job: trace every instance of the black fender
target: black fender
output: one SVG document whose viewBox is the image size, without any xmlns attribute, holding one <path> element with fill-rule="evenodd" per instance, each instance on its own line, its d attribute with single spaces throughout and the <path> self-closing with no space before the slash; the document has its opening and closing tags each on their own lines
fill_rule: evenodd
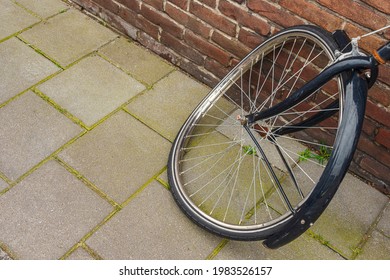
<svg viewBox="0 0 390 280">
<path fill-rule="evenodd" d="M 366 77 L 362 78 L 358 72 L 354 71 L 345 86 L 345 91 L 343 111 L 340 127 L 336 137 L 333 151 L 329 161 L 317 185 L 307 199 L 297 210 L 291 219 L 285 225 L 281 230 L 267 238 L 263 243 L 266 247 L 274 249 L 284 245 L 294 240 L 306 231 L 319 218 L 330 202 L 337 190 L 348 169 L 353 157 L 356 148 L 363 123 L 364 116 L 367 97 L 368 83 Z"/>
</svg>

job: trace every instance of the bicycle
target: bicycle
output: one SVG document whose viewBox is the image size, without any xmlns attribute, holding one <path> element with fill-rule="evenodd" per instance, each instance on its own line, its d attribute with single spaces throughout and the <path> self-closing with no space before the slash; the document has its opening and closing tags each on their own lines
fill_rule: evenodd
<svg viewBox="0 0 390 280">
<path fill-rule="evenodd" d="M 290 242 L 302 234 L 315 222 L 331 201 L 350 165 L 362 127 L 368 90 L 376 80 L 378 73 L 378 65 L 390 60 L 390 41 L 371 55 L 366 55 L 359 51 L 358 44 L 360 37 L 350 40 L 344 31 L 338 30 L 332 33 L 312 25 L 302 25 L 288 28 L 279 32 L 255 48 L 220 81 L 194 110 L 183 125 L 173 143 L 168 162 L 168 178 L 172 194 L 180 208 L 197 224 L 209 231 L 223 237 L 236 240 L 264 240 L 263 244 L 269 248 L 277 248 Z M 365 35 L 366 36 L 384 30 L 389 26 Z"/>
</svg>

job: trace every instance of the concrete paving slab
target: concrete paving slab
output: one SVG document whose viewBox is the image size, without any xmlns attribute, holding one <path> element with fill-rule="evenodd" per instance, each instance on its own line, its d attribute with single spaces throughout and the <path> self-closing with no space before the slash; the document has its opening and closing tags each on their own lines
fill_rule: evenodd
<svg viewBox="0 0 390 280">
<path fill-rule="evenodd" d="M 305 234 L 300 237 L 291 243 L 278 249 L 274 250 L 268 249 L 263 246 L 261 242 L 249 242 L 229 241 L 217 255 L 214 259 L 219 260 L 232 260 L 236 259 L 259 260 L 265 259 L 272 260 L 339 260 L 343 259 L 340 255 L 336 253 L 329 248 L 319 243 L 319 242 Z"/>
<path fill-rule="evenodd" d="M 55 161 L 49 161 L 6 193 L 0 197 L 0 238 L 15 255 L 19 259 L 58 259 L 99 223 L 113 210 L 111 205 L 105 201 L 59 164 Z"/>
<path fill-rule="evenodd" d="M 0 40 L 1 40 L 28 27 L 40 21 L 40 19 L 30 14 L 25 10 L 17 5 L 13 1 L 7 0 L 0 0 Z"/>
<path fill-rule="evenodd" d="M 0 178 L 0 192 L 6 188 L 8 187 L 8 185 L 4 180 Z"/>
<path fill-rule="evenodd" d="M 48 96 L 63 108 L 78 118 L 89 127 L 91 126 L 140 92 L 146 88 L 144 86 L 99 56 L 94 56 L 86 58 L 38 87 L 38 89 Z"/>
<path fill-rule="evenodd" d="M 80 247 L 79 247 L 66 259 L 69 260 L 95 260 L 86 250 Z"/>
<path fill-rule="evenodd" d="M 54 17 L 46 21 L 23 33 L 19 36 L 30 43 L 63 66 L 67 66 L 76 60 L 94 51 L 101 46 L 118 36 L 110 30 L 106 28 L 90 18 L 71 8 L 70 10 Z"/>
<path fill-rule="evenodd" d="M 15 180 L 69 141 L 83 131 L 80 127 L 76 125 L 32 92 L 27 92 L 0 109 L 0 171 L 10 179 Z"/>
<path fill-rule="evenodd" d="M 90 237 L 86 242 L 92 249 L 105 259 L 205 259 L 222 240 L 204 231 L 189 221 L 185 215 L 178 209 L 169 192 L 161 185 L 154 181 L 149 185 L 123 209 L 118 213 L 101 228 Z"/>
<path fill-rule="evenodd" d="M 326 210 L 312 228 L 313 232 L 319 235 L 344 256 L 350 258 L 353 254 L 353 250 L 358 246 L 360 242 L 381 213 L 390 200 L 386 196 L 369 186 L 350 174 L 347 174 L 338 191 Z"/>
<path fill-rule="evenodd" d="M 369 237 L 367 242 L 358 256 L 357 259 L 362 260 L 390 260 L 390 243 L 388 237 L 384 236 L 384 235 L 377 231 L 373 231 L 371 235 Z"/>
<path fill-rule="evenodd" d="M 0 88 L 0 104 L 4 102 L 23 91 L 50 75 L 58 71 L 58 67 L 16 38 L 12 38 L 0 44 L 0 81 L 1 79 Z"/>
<path fill-rule="evenodd" d="M 58 0 L 17 0 L 17 3 L 21 4 L 23 6 L 34 13 L 43 18 L 46 18 L 56 14 L 69 8 L 70 7 L 63 2 L 64 1 Z"/>
<path fill-rule="evenodd" d="M 157 179 L 158 179 L 160 183 L 164 185 L 165 187 L 169 188 L 168 179 L 167 171 L 166 170 L 161 174 L 159 175 Z"/>
<path fill-rule="evenodd" d="M 5 252 L 0 248 L 0 260 L 12 260 L 12 258 Z"/>
<path fill-rule="evenodd" d="M 390 202 L 389 202 L 382 215 L 378 223 L 377 228 L 380 231 L 386 236 L 389 238 L 390 238 Z M 390 247 L 390 244 L 389 245 Z"/>
<path fill-rule="evenodd" d="M 174 71 L 165 78 L 155 84 L 151 90 L 138 97 L 126 107 L 135 116 L 170 140 L 173 141 L 178 131 L 184 122 L 195 107 L 209 91 L 207 87 L 192 79 L 188 76 L 178 71 Z"/>
<path fill-rule="evenodd" d="M 86 177 L 101 190 L 112 198 L 118 203 L 122 203 L 140 187 L 147 182 L 150 178 L 158 173 L 165 166 L 169 151 L 170 143 L 159 135 L 123 111 L 120 111 L 74 143 L 67 149 L 60 153 L 60 157 L 66 162 Z"/>
<path fill-rule="evenodd" d="M 171 143 L 162 136 L 172 141 L 184 120 L 209 89 L 135 44 L 128 41 L 72 8 L 65 12 L 57 14 L 64 4 L 59 0 L 0 0 L 0 64 L 5 66 L 0 69 L 0 91 L 0 171 L 0 183 L 0 223 L 0 259 L 56 259 L 65 256 L 69 259 L 92 259 L 100 256 L 106 259 L 204 259 L 212 255 L 217 259 L 334 259 L 349 258 L 358 252 L 358 259 L 389 259 L 389 199 L 361 182 L 348 178 L 325 214 L 311 230 L 318 236 L 306 234 L 290 244 L 277 250 L 264 249 L 259 242 L 250 242 L 224 241 L 194 225 L 178 208 L 165 186 L 167 182 L 165 167 Z M 135 97 L 124 110 L 109 114 L 123 104 L 122 95 L 107 102 L 111 109 L 107 111 L 101 99 L 107 93 L 98 93 L 97 102 L 89 102 L 95 98 L 91 92 L 113 86 L 91 77 L 82 80 L 77 74 L 94 71 L 98 63 L 107 75 L 128 77 L 111 64 L 147 85 L 149 90 Z M 61 159 L 41 162 L 71 139 L 85 131 L 60 113 L 60 106 L 55 108 L 34 93 L 27 90 L 49 76 L 50 80 L 37 87 L 46 93 L 50 91 L 54 103 L 65 100 L 61 106 L 68 110 L 75 104 L 79 106 L 72 114 L 92 125 L 91 130 L 68 146 L 57 156 Z M 124 207 L 101 226 L 102 222 L 114 208 L 100 196 L 105 194 Z M 83 88 L 84 96 L 63 91 L 65 96 L 53 92 L 63 87 L 79 89 L 89 80 L 89 87 Z M 60 69 L 43 56 L 52 58 L 67 69 L 63 73 L 51 75 Z M 82 175 L 98 189 L 89 188 L 77 177 Z M 33 16 L 26 9 L 42 17 L 52 17 L 46 21 L 36 24 L 40 19 Z M 89 61 L 96 61 L 82 71 L 74 71 Z M 9 180 L 20 180 L 6 192 Z M 36 52 L 18 38 L 35 46 Z M 80 85 L 70 85 L 73 78 Z M 92 58 L 90 53 L 96 51 L 98 56 Z M 8 40 L 16 31 L 19 35 Z M 328 246 L 323 245 L 320 241 L 327 241 Z M 130 87 L 122 84 L 119 89 Z M 142 121 L 135 120 L 128 112 Z M 31 23 L 36 25 L 27 31 Z M 99 225 L 97 231 L 89 235 Z"/>
<path fill-rule="evenodd" d="M 122 37 L 121 37 L 100 50 L 100 52 L 114 63 L 119 66 L 138 80 L 150 85 L 155 83 L 174 69 L 173 67 L 154 54 L 139 46 L 135 43 L 129 41 Z"/>
</svg>

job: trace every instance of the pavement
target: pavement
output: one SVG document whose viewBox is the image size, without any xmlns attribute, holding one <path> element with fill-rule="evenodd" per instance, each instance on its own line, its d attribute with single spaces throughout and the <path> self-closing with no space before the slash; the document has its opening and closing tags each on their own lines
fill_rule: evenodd
<svg viewBox="0 0 390 280">
<path fill-rule="evenodd" d="M 167 181 L 166 166 L 169 150 L 176 133 L 193 107 L 210 89 L 142 47 L 60 0 L 0 0 L 0 259 L 48 260 L 65 259 L 89 260 L 100 259 L 268 259 L 272 260 L 307 259 L 390 259 L 390 199 L 349 173 L 327 210 L 310 230 L 293 242 L 277 250 L 266 249 L 261 242 L 242 242 L 227 240 L 213 235 L 199 228 L 186 218 L 172 199 Z"/>
</svg>

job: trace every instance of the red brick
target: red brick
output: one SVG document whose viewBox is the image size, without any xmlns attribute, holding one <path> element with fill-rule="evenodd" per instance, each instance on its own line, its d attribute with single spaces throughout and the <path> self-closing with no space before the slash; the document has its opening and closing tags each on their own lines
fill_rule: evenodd
<svg viewBox="0 0 390 280">
<path fill-rule="evenodd" d="M 390 14 L 390 1 L 376 0 L 361 0 L 364 2 L 368 4 L 385 13 Z"/>
<path fill-rule="evenodd" d="M 137 25 L 136 23 L 137 28 L 141 30 L 146 33 L 152 37 L 156 40 L 158 40 L 159 29 L 158 26 L 157 26 L 142 16 L 141 15 L 137 15 Z"/>
<path fill-rule="evenodd" d="M 89 1 L 85 7 L 83 3 L 83 7 L 93 14 L 97 15 L 103 19 L 106 22 L 111 23 L 109 24 L 120 32 L 130 37 L 135 40 L 137 39 L 137 29 L 119 16 L 118 14 L 115 14 L 105 9 L 102 9 L 95 4 L 91 1 Z"/>
<path fill-rule="evenodd" d="M 164 59 L 176 65 L 177 65 L 181 58 L 176 54 L 171 49 L 166 46 L 165 46 L 150 36 L 143 32 L 140 32 L 137 41 L 141 44 L 148 49 L 152 50 L 153 52 L 157 54 Z"/>
<path fill-rule="evenodd" d="M 173 19 L 177 22 L 196 33 L 207 39 L 209 38 L 211 32 L 211 28 L 203 23 L 203 22 L 196 17 L 186 12 L 174 5 L 168 2 L 166 4 L 166 13 Z"/>
<path fill-rule="evenodd" d="M 231 66 L 233 67 L 237 65 L 241 60 L 237 59 L 233 57 L 231 61 Z"/>
<path fill-rule="evenodd" d="M 151 22 L 159 26 L 165 31 L 175 36 L 179 37 L 183 36 L 182 35 L 183 28 L 165 14 L 162 13 L 158 11 L 151 7 L 142 4 L 140 13 Z"/>
<path fill-rule="evenodd" d="M 225 66 L 228 66 L 230 61 L 230 55 L 225 52 L 221 49 L 215 45 L 198 36 L 192 32 L 190 31 L 186 31 L 184 38 L 186 42 L 189 46 L 196 46 L 199 51 L 208 56 L 216 60 Z"/>
<path fill-rule="evenodd" d="M 370 100 L 368 100 L 366 104 L 366 115 L 370 117 L 376 121 L 380 123 L 386 125 L 384 126 L 390 127 L 390 114 L 389 110 L 374 103 Z"/>
<path fill-rule="evenodd" d="M 180 63 L 180 66 L 183 70 L 191 75 L 198 80 L 202 82 L 210 87 L 214 87 L 219 81 L 219 78 L 216 77 L 211 73 L 207 71 L 202 67 L 200 67 L 191 63 L 186 60 L 182 60 Z"/>
<path fill-rule="evenodd" d="M 140 11 L 141 2 L 138 0 L 115 0 L 131 10 L 136 13 Z M 107 0 L 103 0 L 101 1 L 105 1 Z"/>
<path fill-rule="evenodd" d="M 242 58 L 251 50 L 237 40 L 226 36 L 217 31 L 215 31 L 212 36 L 212 40 L 224 49 L 228 51 L 239 58 Z"/>
<path fill-rule="evenodd" d="M 322 9 L 315 4 L 304 0 L 297 0 L 293 1 L 289 0 L 281 0 L 279 3 L 281 6 L 306 19 L 313 23 L 322 27 L 330 31 L 341 28 L 342 26 L 343 20 L 333 15 Z"/>
<path fill-rule="evenodd" d="M 151 6 L 158 10 L 162 11 L 163 9 L 163 2 L 165 1 L 161 0 L 143 0 L 142 2 Z"/>
<path fill-rule="evenodd" d="M 175 5 L 172 4 L 168 2 L 166 4 L 165 11 L 169 16 L 177 22 L 182 24 L 185 25 L 188 23 L 190 15 L 182 9 L 181 9 Z"/>
<path fill-rule="evenodd" d="M 390 168 L 379 163 L 374 159 L 368 156 L 365 156 L 360 162 L 360 166 L 365 170 L 367 171 L 376 177 L 388 181 L 390 181 Z"/>
<path fill-rule="evenodd" d="M 100 0 L 95 0 L 93 1 L 102 7 L 110 11 L 115 14 L 118 14 L 119 10 L 119 5 L 115 2 L 111 0 L 112 1 Z"/>
<path fill-rule="evenodd" d="M 238 40 L 251 49 L 253 49 L 263 42 L 264 40 L 264 38 L 256 33 L 253 32 L 244 28 L 240 28 L 239 34 L 238 36 Z"/>
<path fill-rule="evenodd" d="M 381 81 L 386 84 L 390 86 L 390 66 L 386 64 L 387 65 L 380 65 L 379 67 L 379 71 L 378 80 Z M 388 93 L 386 94 L 389 94 L 389 90 Z"/>
<path fill-rule="evenodd" d="M 136 13 L 129 9 L 125 7 L 121 7 L 119 12 L 119 16 L 128 23 L 133 26 L 139 29 L 153 37 L 154 39 L 158 40 L 159 28 L 158 26 L 151 22 L 141 15 Z"/>
<path fill-rule="evenodd" d="M 374 141 L 369 138 L 363 132 L 359 138 L 358 149 L 370 155 L 378 161 L 384 165 L 389 166 L 390 166 L 390 154 L 386 148 L 380 146 L 375 144 Z"/>
<path fill-rule="evenodd" d="M 386 128 L 380 128 L 376 137 L 375 138 L 376 142 L 384 146 L 389 149 L 390 149 L 390 130 Z"/>
<path fill-rule="evenodd" d="M 376 101 L 380 103 L 386 107 L 389 107 L 390 105 L 390 91 L 383 86 L 378 84 L 375 84 L 369 91 L 368 93 L 371 98 Z"/>
<path fill-rule="evenodd" d="M 360 162 L 360 159 L 356 162 L 353 161 L 350 166 L 349 170 L 359 177 L 363 180 L 368 181 L 370 185 L 379 191 L 385 194 L 386 195 L 390 195 L 390 180 L 379 179 L 360 167 L 357 163 Z M 368 155 L 361 153 L 363 155 L 359 157 L 362 158 L 366 157 Z M 356 154 L 359 154 L 359 152 L 356 152 Z"/>
<path fill-rule="evenodd" d="M 206 6 L 205 6 L 193 1 L 191 1 L 190 10 L 190 12 L 212 26 L 230 36 L 234 37 L 236 34 L 236 24 L 229 20 L 225 17 L 219 14 L 215 11 Z"/>
<path fill-rule="evenodd" d="M 170 2 L 174 4 L 180 8 L 184 10 L 187 10 L 188 6 L 188 4 L 189 0 L 167 0 Z"/>
<path fill-rule="evenodd" d="M 257 16 L 247 12 L 242 6 L 235 5 L 225 0 L 221 0 L 219 4 L 219 10 L 225 15 L 236 20 L 240 24 L 238 25 L 243 25 L 249 28 L 262 35 L 266 35 L 270 33 L 270 28 L 267 22 Z"/>
<path fill-rule="evenodd" d="M 374 134 L 377 128 L 377 123 L 367 118 L 365 118 L 363 123 L 363 127 L 362 129 L 366 134 L 370 136 Z"/>
<path fill-rule="evenodd" d="M 386 17 L 382 16 L 378 13 L 375 13 L 369 9 L 355 1 L 349 0 L 342 0 L 344 1 L 336 0 L 317 0 L 319 3 L 341 15 L 342 15 L 362 25 L 373 29 L 377 29 L 382 27 L 386 25 L 387 21 Z"/>
<path fill-rule="evenodd" d="M 212 73 L 220 79 L 221 79 L 226 76 L 230 69 L 225 67 L 218 62 L 213 59 L 209 58 L 206 58 L 204 66 L 208 71 Z"/>
<path fill-rule="evenodd" d="M 181 55 L 187 58 L 192 62 L 198 65 L 203 65 L 204 61 L 204 58 L 202 54 L 201 54 L 196 50 L 187 44 L 185 44 L 182 40 L 178 40 L 175 36 L 173 36 L 168 33 L 163 31 L 161 34 L 161 43 L 168 46 L 176 52 Z"/>
<path fill-rule="evenodd" d="M 384 31 L 384 37 L 389 40 L 390 40 L 390 29 L 388 29 Z"/>
<path fill-rule="evenodd" d="M 284 27 L 302 24 L 304 23 L 304 21 L 295 16 L 292 15 L 283 10 L 282 11 L 280 7 L 270 4 L 269 1 L 263 0 L 248 0 L 247 3 L 248 8 L 253 11 Z"/>
<path fill-rule="evenodd" d="M 215 0 L 198 0 L 198 1 L 203 3 L 212 8 L 216 8 L 217 4 L 217 1 Z"/>
<path fill-rule="evenodd" d="M 132 25 L 136 27 L 137 23 L 137 13 L 130 9 L 126 7 L 120 7 L 119 16 L 127 22 Z"/>
</svg>

